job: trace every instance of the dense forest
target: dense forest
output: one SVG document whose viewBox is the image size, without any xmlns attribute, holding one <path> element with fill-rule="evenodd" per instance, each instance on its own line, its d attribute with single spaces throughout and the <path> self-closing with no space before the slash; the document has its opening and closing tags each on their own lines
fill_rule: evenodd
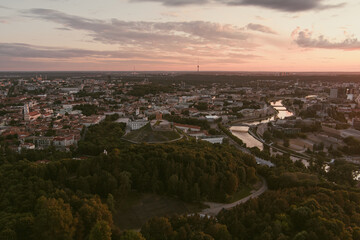
<svg viewBox="0 0 360 240">
<path fill-rule="evenodd" d="M 214 144 L 192 140 L 183 140 L 169 144 L 144 144 L 134 145 L 122 141 L 125 125 L 114 122 L 115 116 L 99 124 L 88 128 L 83 133 L 84 138 L 79 142 L 78 148 L 68 152 L 59 152 L 53 147 L 41 151 L 25 150 L 20 153 L 15 153 L 5 147 L 0 149 L 0 239 L 20 240 L 25 239 L 123 240 L 127 239 L 182 240 L 265 239 L 283 240 L 360 239 L 360 192 L 352 175 L 359 167 L 344 161 L 335 161 L 327 172 L 323 169 L 327 159 L 318 154 L 315 159 L 311 159 L 307 169 L 301 161 L 291 162 L 289 155 L 270 156 L 268 150 L 250 149 L 253 154 L 273 162 L 277 166 L 273 168 L 257 165 L 253 156 L 241 152 L 229 144 Z M 112 219 L 118 203 L 132 192 L 159 194 L 194 203 L 206 201 L 225 202 L 243 188 L 250 187 L 258 181 L 258 176 L 265 177 L 269 190 L 258 198 L 230 210 L 224 210 L 216 217 L 205 217 L 197 215 L 158 217 L 149 220 L 142 227 L 140 232 L 118 228 Z M 342 150 L 356 154 L 359 142 L 349 137 Z M 1 141 L 12 141 L 10 137 Z M 226 129 L 219 124 L 220 129 Z"/>
<path fill-rule="evenodd" d="M 96 234 L 104 236 L 122 237 L 121 233 L 113 224 L 111 211 L 114 207 L 114 202 L 126 195 L 129 191 L 150 192 L 172 196 L 191 202 L 206 200 L 217 201 L 224 201 L 241 188 L 247 185 L 251 185 L 257 181 L 254 158 L 249 155 L 239 153 L 235 148 L 225 145 L 213 145 L 209 143 L 184 140 L 175 144 L 161 145 L 125 145 L 108 153 L 80 160 L 67 159 L 47 162 L 49 163 L 31 162 L 27 159 L 3 163 L 0 167 L 0 239 L 109 239 L 95 237 Z"/>
<path fill-rule="evenodd" d="M 73 108 L 73 110 L 81 110 L 82 112 L 82 114 L 86 115 L 84 116 L 88 116 L 92 115 L 97 114 L 98 110 L 99 110 L 97 106 L 96 105 L 86 104 L 81 104 L 79 105 L 75 105 Z"/>
<path fill-rule="evenodd" d="M 326 180 L 332 178 L 332 172 L 327 177 L 317 174 L 311 169 L 307 169 L 299 163 L 292 163 L 286 155 L 277 159 L 278 168 L 258 167 L 258 172 L 267 179 L 269 190 L 259 198 L 251 200 L 230 210 L 223 210 L 215 219 L 211 218 L 195 216 L 186 217 L 180 216 L 174 216 L 170 218 L 155 218 L 150 220 L 142 228 L 141 233 L 148 239 L 203 239 L 214 240 L 230 239 L 239 240 L 243 239 L 268 240 L 293 239 L 297 240 L 348 239 L 360 239 L 360 191 L 356 188 L 352 188 L 346 181 L 343 186 Z M 348 164 L 338 163 L 336 170 L 340 176 L 336 180 L 346 176 L 340 167 L 344 167 Z M 158 236 L 161 227 L 163 235 Z"/>
<path fill-rule="evenodd" d="M 228 239 L 241 240 L 239 239 L 270 240 L 272 239 L 317 240 L 327 239 L 332 240 L 339 239 L 343 240 L 352 239 L 360 239 L 360 217 L 359 212 L 360 192 L 327 187 L 315 187 L 293 187 L 269 191 L 259 198 L 251 200 L 243 205 L 239 205 L 233 209 L 221 212 L 216 219 L 196 216 L 187 217 L 175 216 L 171 218 L 155 218 L 148 221 L 142 228 L 141 233 L 148 239 L 177 239 L 175 240 L 196 239 L 219 240 Z"/>
<path fill-rule="evenodd" d="M 84 131 L 87 131 L 83 133 L 84 139 L 78 143 L 77 155 L 78 154 L 97 156 L 105 150 L 109 151 L 120 146 L 125 145 L 121 139 L 125 132 L 125 123 L 116 123 L 111 120 L 111 116 L 108 116 L 107 119 L 99 124 L 91 126 Z"/>
<path fill-rule="evenodd" d="M 267 192 L 261 198 L 253 200 L 230 211 L 224 211 L 218 216 L 219 222 L 227 226 L 230 233 L 236 239 L 307 239 L 311 240 L 324 239 L 359 239 L 359 227 L 360 222 L 359 213 L 360 194 L 357 192 L 315 186 L 313 187 L 298 187 L 286 188 Z"/>
</svg>

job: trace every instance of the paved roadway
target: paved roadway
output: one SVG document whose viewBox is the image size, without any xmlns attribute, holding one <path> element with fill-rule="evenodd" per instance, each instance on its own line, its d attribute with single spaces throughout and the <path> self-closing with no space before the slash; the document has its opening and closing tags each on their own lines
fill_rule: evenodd
<svg viewBox="0 0 360 240">
<path fill-rule="evenodd" d="M 257 136 L 249 129 L 248 133 L 253 137 L 262 143 L 266 145 L 271 148 L 275 149 L 277 151 L 282 153 L 286 153 L 292 156 L 305 160 L 309 160 L 312 159 L 308 156 L 303 155 L 305 154 L 295 154 L 291 152 L 278 148 L 271 144 L 266 143 L 264 140 Z"/>
<path fill-rule="evenodd" d="M 215 216 L 223 209 L 230 209 L 240 204 L 242 204 L 253 198 L 257 198 L 258 197 L 268 190 L 268 188 L 266 180 L 262 177 L 261 176 L 262 184 L 261 188 L 256 191 L 252 193 L 248 196 L 235 202 L 227 204 L 221 203 L 207 202 L 203 203 L 209 206 L 209 208 L 203 209 L 199 214 L 202 216 Z M 241 151 L 245 153 L 251 154 L 251 152 L 247 149 L 240 146 L 240 145 L 230 138 L 229 139 L 230 143 Z M 271 162 L 254 156 L 258 164 L 264 165 L 268 165 L 270 167 L 274 167 L 275 165 Z"/>
<path fill-rule="evenodd" d="M 250 152 L 251 151 L 245 148 L 240 146 L 239 144 L 229 137 L 228 136 L 229 142 L 229 143 L 235 147 L 239 150 L 243 152 L 248 154 L 253 155 L 257 163 L 261 165 L 265 165 L 271 167 L 275 167 L 275 164 L 269 161 L 262 159 L 258 157 L 257 157 Z M 224 134 L 226 135 L 225 132 Z"/>
</svg>

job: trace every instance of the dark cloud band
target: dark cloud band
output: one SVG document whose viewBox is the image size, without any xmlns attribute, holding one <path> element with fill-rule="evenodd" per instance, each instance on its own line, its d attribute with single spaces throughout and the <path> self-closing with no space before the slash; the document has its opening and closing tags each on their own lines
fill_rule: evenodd
<svg viewBox="0 0 360 240">
<path fill-rule="evenodd" d="M 109 51 L 71 48 L 39 46 L 21 43 L 0 43 L 0 58 L 15 62 L 41 62 L 45 61 L 54 62 L 78 62 L 82 61 L 108 63 L 112 61 L 124 63 L 153 61 L 158 63 L 162 61 L 172 64 L 185 65 L 194 61 L 194 56 L 200 56 L 209 62 L 226 64 L 235 62 L 239 64 L 261 58 L 261 56 L 255 55 L 251 52 L 259 46 L 254 42 L 254 38 L 262 36 L 253 31 L 269 34 L 276 33 L 270 28 L 263 25 L 252 23 L 242 27 L 230 24 L 222 24 L 204 21 L 155 22 L 137 21 L 123 21 L 118 19 L 104 20 L 80 17 L 51 9 L 30 9 L 21 12 L 24 17 L 56 23 L 55 29 L 62 31 L 81 31 L 99 45 L 104 44 L 113 45 L 116 49 Z"/>
<path fill-rule="evenodd" d="M 202 45 L 207 44 L 218 44 L 230 46 L 244 41 L 249 38 L 250 33 L 246 32 L 246 29 L 229 24 L 222 24 L 204 21 L 178 22 L 155 22 L 133 21 L 124 21 L 116 19 L 111 19 L 111 21 L 106 21 L 95 19 L 84 18 L 49 9 L 31 9 L 23 13 L 28 17 L 50 21 L 61 25 L 62 28 L 69 29 L 87 31 L 89 35 L 96 41 L 104 43 L 120 44 L 124 45 L 127 44 L 154 47 L 164 50 L 169 49 L 173 49 L 174 47 Z"/>
<path fill-rule="evenodd" d="M 312 10 L 322 10 L 332 8 L 336 8 L 343 7 L 346 3 L 341 3 L 333 5 L 331 4 L 325 4 L 326 0 L 129 0 L 132 2 L 159 2 L 167 6 L 174 6 L 197 5 L 201 5 L 209 3 L 218 3 L 233 6 L 254 6 L 272 9 L 289 12 L 296 12 Z"/>
</svg>

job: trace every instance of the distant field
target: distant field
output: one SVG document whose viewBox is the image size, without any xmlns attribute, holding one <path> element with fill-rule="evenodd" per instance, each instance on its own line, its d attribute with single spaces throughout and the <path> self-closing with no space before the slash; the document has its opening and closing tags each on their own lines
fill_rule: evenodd
<svg viewBox="0 0 360 240">
<path fill-rule="evenodd" d="M 139 143 L 146 142 L 154 143 L 159 142 L 165 142 L 174 140 L 180 138 L 180 135 L 175 131 L 153 131 L 150 125 L 151 124 L 149 124 L 138 130 L 134 131 L 133 131 L 129 133 L 123 137 L 126 141 L 127 140 Z"/>
<path fill-rule="evenodd" d="M 117 202 L 117 212 L 113 214 L 114 223 L 121 229 L 138 229 L 149 219 L 156 216 L 169 216 L 177 214 L 183 214 L 197 212 L 201 210 L 202 208 L 200 204 L 192 204 L 186 203 L 180 200 L 164 196 L 161 196 L 153 194 L 138 194 L 132 193 L 132 195 L 127 197 L 126 199 L 119 202 Z"/>
</svg>

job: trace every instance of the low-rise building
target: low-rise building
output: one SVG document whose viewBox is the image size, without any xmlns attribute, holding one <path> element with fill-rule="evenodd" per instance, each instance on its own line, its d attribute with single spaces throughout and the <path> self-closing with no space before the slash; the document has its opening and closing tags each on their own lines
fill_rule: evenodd
<svg viewBox="0 0 360 240">
<path fill-rule="evenodd" d="M 213 144 L 222 144 L 224 139 L 224 136 L 220 136 L 222 135 L 218 136 L 210 136 L 198 137 L 198 139 L 209 142 Z"/>
<path fill-rule="evenodd" d="M 144 120 L 138 120 L 134 121 L 129 122 L 128 127 L 129 125 L 129 127 L 132 131 L 137 130 L 143 127 L 149 123 L 148 121 Z"/>
<path fill-rule="evenodd" d="M 75 144 L 75 140 L 73 135 L 69 136 L 61 137 L 55 137 L 53 141 L 53 145 L 56 147 L 70 147 L 70 146 Z"/>
<path fill-rule="evenodd" d="M 184 124 L 174 123 L 174 126 L 177 128 L 183 130 L 186 134 L 189 131 L 195 132 L 199 132 L 201 129 L 201 127 L 192 125 L 188 125 Z"/>
</svg>

